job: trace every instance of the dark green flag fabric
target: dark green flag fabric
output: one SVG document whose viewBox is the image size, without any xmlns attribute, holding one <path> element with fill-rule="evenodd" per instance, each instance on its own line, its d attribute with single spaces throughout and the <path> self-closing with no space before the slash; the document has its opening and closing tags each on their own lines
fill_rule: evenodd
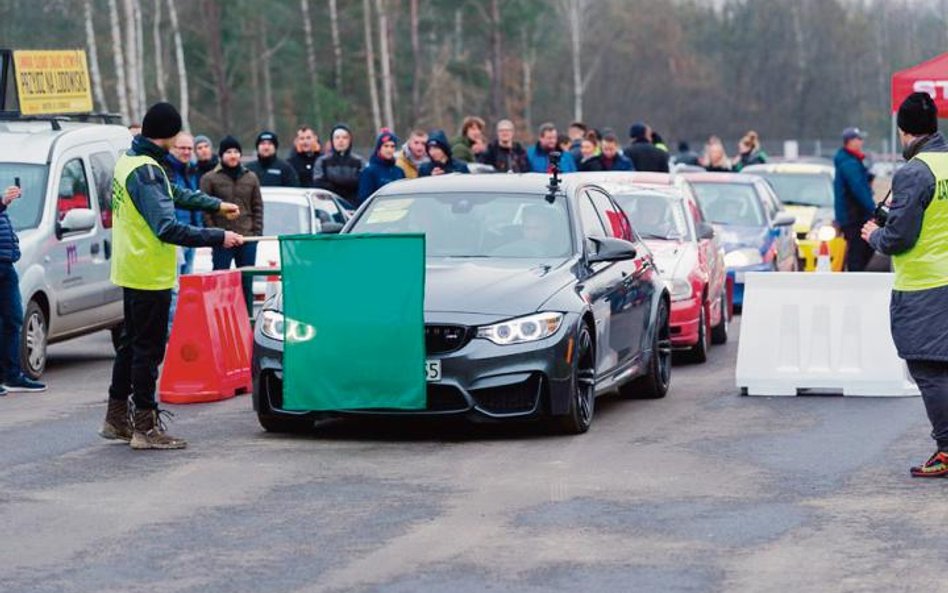
<svg viewBox="0 0 948 593">
<path fill-rule="evenodd" d="M 358 409 L 423 409 L 426 405 L 425 353 L 424 334 L 425 252 L 424 234 L 393 235 L 288 236 L 280 237 L 284 316 L 284 409 L 298 411 L 320 411 Z"/>
</svg>

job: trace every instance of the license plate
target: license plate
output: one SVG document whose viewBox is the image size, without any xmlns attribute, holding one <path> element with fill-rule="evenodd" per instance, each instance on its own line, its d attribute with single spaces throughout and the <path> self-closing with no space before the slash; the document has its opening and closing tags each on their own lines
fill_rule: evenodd
<svg viewBox="0 0 948 593">
<path fill-rule="evenodd" d="M 426 381 L 431 382 L 437 382 L 441 381 L 442 377 L 441 360 L 428 360 L 425 364 Z"/>
</svg>

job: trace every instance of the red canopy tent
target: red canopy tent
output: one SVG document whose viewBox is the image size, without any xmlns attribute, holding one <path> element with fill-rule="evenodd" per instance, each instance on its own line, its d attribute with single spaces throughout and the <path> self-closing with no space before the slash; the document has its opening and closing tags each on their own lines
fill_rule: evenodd
<svg viewBox="0 0 948 593">
<path fill-rule="evenodd" d="M 891 80 L 892 143 L 893 149 L 897 145 L 896 134 L 896 114 L 899 107 L 906 97 L 914 92 L 928 92 L 933 98 L 938 108 L 939 117 L 948 117 L 948 52 L 914 66 L 894 73 Z"/>
</svg>

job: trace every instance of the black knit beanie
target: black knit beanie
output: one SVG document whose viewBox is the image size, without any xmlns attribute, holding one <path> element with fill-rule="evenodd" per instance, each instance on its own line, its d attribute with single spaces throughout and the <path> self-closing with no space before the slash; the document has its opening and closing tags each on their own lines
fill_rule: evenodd
<svg viewBox="0 0 948 593">
<path fill-rule="evenodd" d="M 937 132 L 938 126 L 938 117 L 937 106 L 929 94 L 924 92 L 915 92 L 908 96 L 903 102 L 899 108 L 897 116 L 897 124 L 899 129 L 908 134 L 915 136 L 924 136 Z"/>
<path fill-rule="evenodd" d="M 264 141 L 268 141 L 273 143 L 275 150 L 279 147 L 277 135 L 273 132 L 269 131 L 262 131 L 258 136 L 255 143 L 255 147 L 259 147 L 259 144 Z"/>
<path fill-rule="evenodd" d="M 218 154 L 222 157 L 227 150 L 232 149 L 236 149 L 240 152 L 243 153 L 241 146 L 239 142 L 235 137 L 229 135 L 220 140 Z"/>
<path fill-rule="evenodd" d="M 169 103 L 165 102 L 160 102 L 151 106 L 148 110 L 142 122 L 142 134 L 145 138 L 160 139 L 174 138 L 182 129 L 182 119 L 179 113 L 175 107 Z"/>
</svg>

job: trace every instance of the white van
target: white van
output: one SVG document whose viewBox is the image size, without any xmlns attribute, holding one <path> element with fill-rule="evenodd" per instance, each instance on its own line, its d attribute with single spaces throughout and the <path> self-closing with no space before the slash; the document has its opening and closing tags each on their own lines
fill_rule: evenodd
<svg viewBox="0 0 948 593">
<path fill-rule="evenodd" d="M 114 167 L 120 153 L 130 147 L 131 136 L 125 126 L 50 120 L 0 120 L 0 188 L 20 182 L 22 197 L 11 204 L 7 212 L 18 235 L 22 257 L 16 265 L 25 315 L 21 345 L 21 360 L 24 372 L 31 378 L 38 379 L 45 369 L 47 344 L 109 328 L 116 339 L 123 320 L 122 290 L 110 283 L 112 246 L 111 225 L 111 187 Z"/>
</svg>

